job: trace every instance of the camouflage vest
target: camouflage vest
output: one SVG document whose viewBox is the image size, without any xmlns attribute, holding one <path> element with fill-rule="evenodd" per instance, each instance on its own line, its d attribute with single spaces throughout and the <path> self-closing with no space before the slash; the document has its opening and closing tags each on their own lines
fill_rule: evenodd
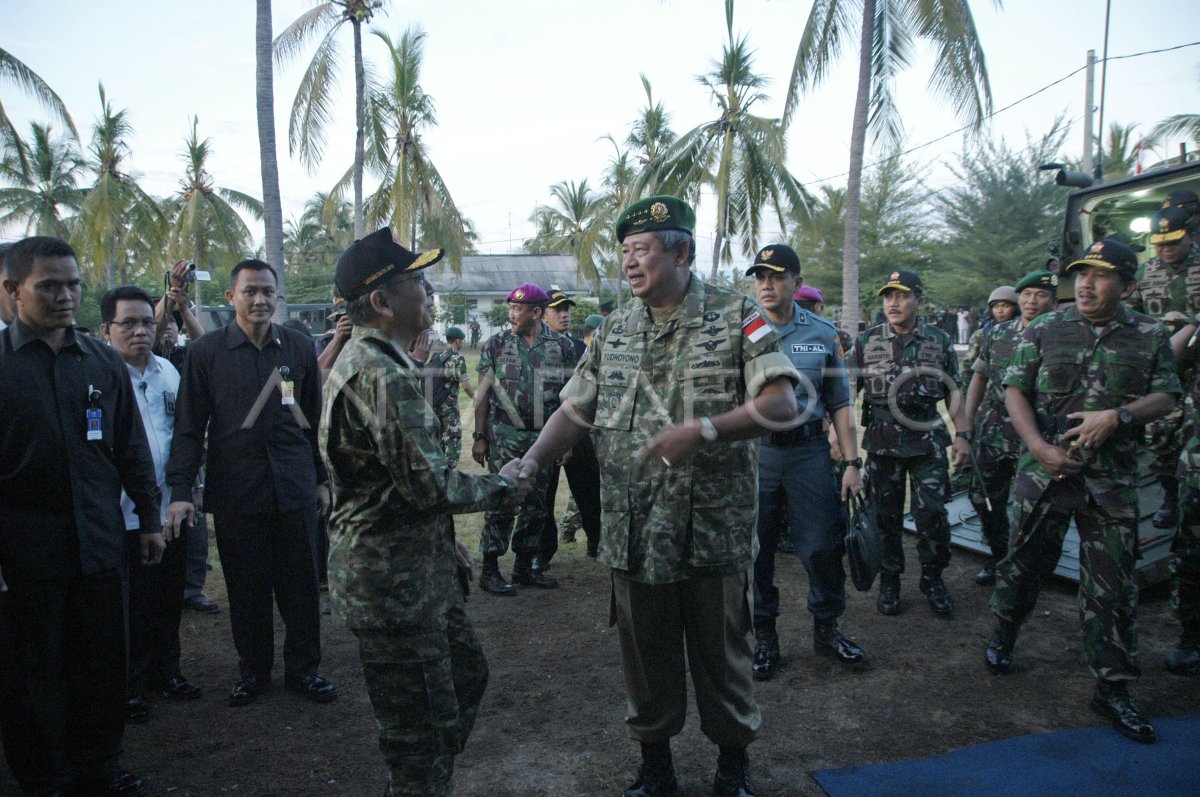
<svg viewBox="0 0 1200 797">
<path fill-rule="evenodd" d="M 886 326 L 881 325 L 869 331 L 862 355 L 863 379 L 863 396 L 869 403 L 886 406 L 893 395 L 897 406 L 904 409 L 927 408 L 930 413 L 934 412 L 936 403 L 942 399 L 948 386 L 942 382 L 941 368 L 946 352 L 943 342 L 936 338 L 915 338 L 905 345 L 898 346 L 899 336 L 882 337 Z"/>
<path fill-rule="evenodd" d="M 529 430 L 540 429 L 560 404 L 559 394 L 574 371 L 574 348 L 568 339 L 544 327 L 533 347 L 526 347 L 516 334 L 510 331 L 503 333 L 504 338 L 494 358 L 496 386 L 500 389 L 491 391 L 489 397 L 492 412 L 491 417 L 496 422 Z"/>
<path fill-rule="evenodd" d="M 1141 311 L 1159 320 L 1169 312 L 1176 311 L 1192 316 L 1200 311 L 1200 249 L 1193 246 L 1180 270 L 1164 264 L 1157 256 L 1145 263 L 1138 283 Z"/>
</svg>

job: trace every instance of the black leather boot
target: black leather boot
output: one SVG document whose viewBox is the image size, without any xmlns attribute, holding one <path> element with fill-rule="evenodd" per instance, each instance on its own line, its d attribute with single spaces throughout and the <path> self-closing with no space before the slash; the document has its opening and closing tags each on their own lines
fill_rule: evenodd
<svg viewBox="0 0 1200 797">
<path fill-rule="evenodd" d="M 769 680 L 780 667 L 782 662 L 774 618 L 756 623 L 754 627 L 756 639 L 756 647 L 754 653 L 752 665 L 752 676 L 754 680 L 763 681 Z"/>
<path fill-rule="evenodd" d="M 672 763 L 669 742 L 641 743 L 642 761 L 637 780 L 622 793 L 622 797 L 679 797 L 679 789 Z"/>
<path fill-rule="evenodd" d="M 543 589 L 552 589 L 558 586 L 557 580 L 545 572 L 538 557 L 534 557 L 526 563 L 518 559 L 514 566 L 512 574 L 512 582 L 522 586 L 532 586 Z"/>
<path fill-rule="evenodd" d="M 1098 681 L 1090 705 L 1093 711 L 1110 720 L 1121 734 L 1135 741 L 1152 744 L 1156 739 L 1156 734 L 1151 724 L 1138 710 L 1127 690 L 1125 681 Z"/>
<path fill-rule="evenodd" d="M 1164 529 L 1173 528 L 1178 524 L 1179 518 L 1178 492 L 1179 486 L 1177 478 L 1173 476 L 1160 476 L 1159 481 L 1164 491 L 1164 499 L 1160 509 L 1152 516 L 1152 524 L 1155 528 Z"/>
<path fill-rule="evenodd" d="M 1013 653 L 1019 630 L 1019 624 L 997 617 L 994 631 L 985 652 L 985 663 L 989 670 L 996 674 L 1006 673 L 1011 667 Z"/>
<path fill-rule="evenodd" d="M 509 597 L 516 595 L 516 590 L 511 583 L 505 581 L 499 570 L 497 557 L 485 557 L 481 570 L 479 582 L 480 587 L 483 591 L 502 596 Z"/>
<path fill-rule="evenodd" d="M 720 751 L 712 792 L 713 797 L 755 797 L 756 792 L 750 776 L 748 756 L 744 748 L 723 748 Z"/>
<path fill-rule="evenodd" d="M 931 609 L 936 613 L 943 616 L 950 615 L 953 611 L 953 602 L 938 569 L 924 568 L 919 587 L 922 594 L 926 595 Z"/>
<path fill-rule="evenodd" d="M 1176 675 L 1193 676 L 1200 674 L 1200 633 L 1191 633 L 1184 631 L 1181 635 L 1179 641 L 1174 649 L 1168 655 L 1165 666 L 1168 671 Z"/>
<path fill-rule="evenodd" d="M 884 615 L 894 616 L 900 614 L 901 610 L 900 601 L 900 575 L 881 572 L 879 593 L 877 601 L 877 610 Z"/>
<path fill-rule="evenodd" d="M 841 632 L 836 620 L 814 620 L 814 630 L 813 647 L 815 653 L 837 659 L 841 663 L 851 666 L 859 666 L 867 664 L 867 657 L 863 650 Z"/>
</svg>

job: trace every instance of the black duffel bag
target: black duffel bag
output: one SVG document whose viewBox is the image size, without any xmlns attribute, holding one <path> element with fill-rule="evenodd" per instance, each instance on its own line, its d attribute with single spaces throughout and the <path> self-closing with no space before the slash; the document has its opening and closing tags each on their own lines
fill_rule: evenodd
<svg viewBox="0 0 1200 797">
<path fill-rule="evenodd" d="M 851 494 L 846 505 L 848 514 L 846 539 L 845 544 L 851 579 L 856 589 L 865 593 L 871 589 L 881 564 L 882 554 L 882 543 L 873 508 L 864 498 Z"/>
</svg>

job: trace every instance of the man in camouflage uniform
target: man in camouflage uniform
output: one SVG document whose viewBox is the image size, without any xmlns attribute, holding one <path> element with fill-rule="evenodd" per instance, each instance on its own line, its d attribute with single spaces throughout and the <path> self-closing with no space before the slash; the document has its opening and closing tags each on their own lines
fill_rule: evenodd
<svg viewBox="0 0 1200 797">
<path fill-rule="evenodd" d="M 401 247 L 386 228 L 357 241 L 339 259 L 335 279 L 355 326 L 327 381 L 318 438 L 333 490 L 329 579 L 333 608 L 357 637 L 365 682 L 379 729 L 381 750 L 391 770 L 387 795 L 422 797 L 449 796 L 454 756 L 461 752 L 473 725 L 488 677 L 487 661 L 464 608 L 456 562 L 469 567 L 469 553 L 456 541 L 452 513 L 476 512 L 518 499 L 529 484 L 519 485 L 513 467 L 498 475 L 466 475 L 449 467 L 442 452 L 435 414 L 425 399 L 419 365 L 406 354 L 416 335 L 431 325 L 432 289 L 420 271 L 440 260 L 442 249 L 417 256 Z"/>
<path fill-rule="evenodd" d="M 687 707 L 685 672 L 690 670 L 703 732 L 721 748 L 712 793 L 718 797 L 749 797 L 754 794 L 745 747 L 756 737 L 761 719 L 751 680 L 750 570 L 755 552 L 757 442 L 765 427 L 795 426 L 797 372 L 777 347 L 777 337 L 749 297 L 705 283 L 689 271 L 695 255 L 693 209 L 676 196 L 652 196 L 632 204 L 618 217 L 617 232 L 624 255 L 622 267 L 635 298 L 608 316 L 563 394 L 564 401 L 522 463 L 521 474 L 529 474 L 576 445 L 593 422 L 601 471 L 603 516 L 599 560 L 613 569 L 612 619 L 618 630 L 628 703 L 627 730 L 643 747 L 640 774 L 623 797 L 673 797 L 680 794 L 670 756 L 670 738 L 682 731 Z"/>
<path fill-rule="evenodd" d="M 950 528 L 945 503 L 948 497 L 948 464 L 945 448 L 952 443 L 936 406 L 943 401 L 952 412 L 956 433 L 953 443 L 955 466 L 969 456 L 969 431 L 959 389 L 957 359 L 948 334 L 918 318 L 924 302 L 922 281 L 916 273 L 901 270 L 892 272 L 878 293 L 883 299 L 885 323 L 865 331 L 856 340 L 853 358 L 863 399 L 864 448 L 868 453 L 866 468 L 867 494 L 876 513 L 883 546 L 877 609 L 887 616 L 900 614 L 900 576 L 904 571 L 902 524 L 906 477 L 912 488 L 912 513 L 918 532 L 917 549 L 922 571 L 919 587 L 936 614 L 951 615 L 954 605 L 940 574 L 950 561 Z"/>
<path fill-rule="evenodd" d="M 477 370 L 480 378 L 475 410 L 472 457 L 496 473 L 504 463 L 523 457 L 547 419 L 559 407 L 559 395 L 577 361 L 571 340 L 552 331 L 542 320 L 549 296 L 537 285 L 522 284 L 507 296 L 511 329 L 491 336 L 482 346 Z M 555 463 L 550 462 L 538 473 L 530 500 L 515 514 L 508 510 L 487 512 L 480 542 L 483 560 L 480 588 L 495 595 L 513 596 L 516 589 L 500 574 L 498 560 L 509 548 L 510 535 L 515 558 L 511 582 L 545 589 L 557 587 L 557 581 L 543 571 L 543 529 L 550 510 L 547 493 Z"/>
<path fill-rule="evenodd" d="M 472 387 L 466 361 L 461 352 L 466 336 L 460 328 L 452 326 L 446 332 L 447 349 L 431 357 L 429 365 L 435 369 L 435 378 L 445 383 L 444 396 L 434 396 L 442 400 L 435 406 L 441 426 L 441 439 L 447 462 L 450 468 L 457 468 L 460 458 L 462 435 L 461 416 L 458 401 L 458 393 L 460 385 L 470 399 L 474 399 L 475 393 Z"/>
<path fill-rule="evenodd" d="M 1016 290 L 1011 286 L 1005 285 L 997 288 L 990 294 L 987 305 L 988 311 L 988 318 L 971 335 L 968 341 L 966 354 L 964 361 L 968 367 L 977 360 L 985 336 L 996 324 L 1006 322 L 1014 318 L 1018 311 L 1018 299 Z"/>
<path fill-rule="evenodd" d="M 998 674 L 1009 670 L 1019 627 L 1034 610 L 1041 577 L 1049 575 L 1060 557 L 1067 523 L 1073 514 L 1080 537 L 1079 610 L 1087 661 L 1098 682 L 1090 705 L 1126 736 L 1139 742 L 1154 742 L 1154 729 L 1134 705 L 1126 686 L 1138 677 L 1136 607 L 1138 596 L 1135 566 L 1138 518 L 1135 479 L 1136 428 L 1169 412 L 1181 390 L 1166 332 L 1162 324 L 1121 304 L 1134 288 L 1137 257 L 1129 247 L 1111 238 L 1092 244 L 1082 259 L 1070 263 L 1066 270 L 1075 274 L 1075 303 L 1035 319 L 1024 331 L 1004 380 L 1007 406 L 1013 426 L 1026 446 L 1013 488 L 1011 549 L 998 565 L 991 607 L 998 621 L 985 655 L 987 667 Z"/>
<path fill-rule="evenodd" d="M 984 540 L 992 551 L 987 563 L 976 576 L 976 583 L 986 586 L 995 582 L 995 565 L 1007 554 L 1009 526 L 1006 508 L 1022 445 L 1009 419 L 1005 404 L 1004 378 L 1016 345 L 1029 322 L 1053 308 L 1056 303 L 1058 279 L 1052 271 L 1038 270 L 1025 275 L 1013 289 L 1021 313 L 1017 318 L 1000 322 L 990 328 L 982 340 L 976 358 L 969 361 L 973 374 L 968 390 L 966 410 L 968 426 L 973 429 L 974 465 L 978 465 L 978 472 L 970 483 L 970 499 L 980 518 Z"/>
<path fill-rule="evenodd" d="M 1200 309 L 1200 248 L 1197 244 L 1195 230 L 1188 225 L 1193 212 L 1187 207 L 1171 204 L 1171 197 L 1152 219 L 1151 240 L 1157 253 L 1137 270 L 1137 287 L 1130 300 L 1132 308 L 1168 324 L 1168 314 L 1181 313 L 1186 317 L 1194 316 Z M 1146 428 L 1146 434 L 1155 453 L 1150 471 L 1158 478 L 1164 492 L 1164 502 L 1151 520 L 1156 528 L 1175 528 L 1179 518 L 1178 498 L 1179 486 L 1175 473 L 1183 446 L 1192 431 L 1182 402 L 1168 414 Z"/>
</svg>

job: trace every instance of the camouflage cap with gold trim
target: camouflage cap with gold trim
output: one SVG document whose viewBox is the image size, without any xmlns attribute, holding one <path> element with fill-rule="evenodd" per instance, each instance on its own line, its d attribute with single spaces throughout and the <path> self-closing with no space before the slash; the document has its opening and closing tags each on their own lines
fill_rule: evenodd
<svg viewBox="0 0 1200 797">
<path fill-rule="evenodd" d="M 551 290 L 548 295 L 547 307 L 574 306 L 577 304 L 573 299 L 564 292 L 560 290 Z"/>
<path fill-rule="evenodd" d="M 1028 273 L 1019 280 L 1013 288 L 1018 294 L 1023 290 L 1030 287 L 1048 290 L 1052 292 L 1056 291 L 1058 286 L 1059 280 L 1054 271 L 1042 269 L 1044 270 L 1036 270 Z"/>
<path fill-rule="evenodd" d="M 914 272 L 903 270 L 897 270 L 890 273 L 884 285 L 878 290 L 877 295 L 881 296 L 889 290 L 900 290 L 906 292 L 923 292 L 923 284 L 919 276 Z"/>
<path fill-rule="evenodd" d="M 773 244 L 760 249 L 756 255 L 751 266 L 745 272 L 748 277 L 757 269 L 763 268 L 776 273 L 788 272 L 797 275 L 801 272 L 800 261 L 795 251 L 785 244 Z"/>
<path fill-rule="evenodd" d="M 628 235 L 647 231 L 674 230 L 693 233 L 695 225 L 695 213 L 690 205 L 678 197 L 667 195 L 655 195 L 640 200 L 630 205 L 619 215 L 616 225 L 617 241 L 623 241 Z"/>
<path fill-rule="evenodd" d="M 1154 245 L 1172 243 L 1185 237 L 1190 231 L 1191 212 L 1184 206 L 1178 205 L 1161 209 L 1155 213 L 1151 225 L 1150 243 Z"/>
<path fill-rule="evenodd" d="M 413 272 L 432 266 L 444 256 L 444 249 L 435 249 L 419 254 L 411 252 L 400 243 L 388 226 L 355 241 L 340 257 L 336 267 L 334 281 L 338 293 L 348 301 L 353 301 L 380 287 L 393 277 L 404 272 Z"/>
<path fill-rule="evenodd" d="M 1083 257 L 1068 264 L 1066 271 L 1070 273 L 1080 268 L 1089 266 L 1116 271 L 1128 280 L 1134 279 L 1138 265 L 1136 253 L 1127 245 L 1115 239 L 1108 238 L 1092 244 Z"/>
</svg>

